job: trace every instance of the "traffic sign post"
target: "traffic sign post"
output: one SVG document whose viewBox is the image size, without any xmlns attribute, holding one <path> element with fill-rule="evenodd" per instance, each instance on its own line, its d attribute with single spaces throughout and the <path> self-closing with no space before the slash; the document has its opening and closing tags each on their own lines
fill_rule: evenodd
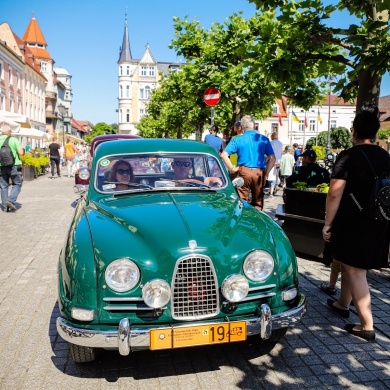
<svg viewBox="0 0 390 390">
<path fill-rule="evenodd" d="M 211 125 L 215 124 L 214 123 L 214 106 L 218 104 L 220 100 L 220 92 L 217 88 L 211 87 L 204 91 L 204 100 L 205 104 L 211 107 Z"/>
</svg>

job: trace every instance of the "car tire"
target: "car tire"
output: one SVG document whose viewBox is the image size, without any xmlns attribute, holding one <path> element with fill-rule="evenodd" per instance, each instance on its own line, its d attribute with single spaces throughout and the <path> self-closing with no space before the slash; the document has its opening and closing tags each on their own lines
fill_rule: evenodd
<svg viewBox="0 0 390 390">
<path fill-rule="evenodd" d="M 91 362 L 95 360 L 97 355 L 97 352 L 95 348 L 87 347 L 74 344 L 69 344 L 71 357 L 75 363 L 86 363 Z"/>
<path fill-rule="evenodd" d="M 276 342 L 280 341 L 284 337 L 286 333 L 288 328 L 280 328 L 282 329 L 278 329 L 271 332 L 271 335 L 269 339 L 267 339 L 267 341 L 272 342 Z"/>
</svg>

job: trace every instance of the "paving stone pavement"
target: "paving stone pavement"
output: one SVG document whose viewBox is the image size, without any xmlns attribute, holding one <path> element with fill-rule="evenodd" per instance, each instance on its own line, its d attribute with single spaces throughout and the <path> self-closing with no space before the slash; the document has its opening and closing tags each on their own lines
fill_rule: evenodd
<svg viewBox="0 0 390 390">
<path fill-rule="evenodd" d="M 325 306 L 328 296 L 319 289 L 319 284 L 329 278 L 329 268 L 309 259 L 298 258 L 301 288 L 308 300 L 308 311 L 302 322 L 288 331 L 285 338 L 277 344 L 261 343 L 257 337 L 241 343 L 154 352 L 144 351 L 123 358 L 115 351 L 103 351 L 96 362 L 77 366 L 70 358 L 67 344 L 58 336 L 55 325 L 58 314 L 56 272 L 58 256 L 69 225 L 72 219 L 74 205 L 73 178 L 62 177 L 52 180 L 46 175 L 24 184 L 18 200 L 20 208 L 16 213 L 0 213 L 0 389 L 137 389 L 290 389 L 389 389 L 390 383 L 390 271 L 369 271 L 377 338 L 376 343 L 369 343 L 349 335 L 343 330 L 345 323 L 358 320 L 352 308 L 352 318 L 345 320 L 337 317 Z M 282 196 L 265 199 L 265 211 L 272 216 Z"/>
</svg>

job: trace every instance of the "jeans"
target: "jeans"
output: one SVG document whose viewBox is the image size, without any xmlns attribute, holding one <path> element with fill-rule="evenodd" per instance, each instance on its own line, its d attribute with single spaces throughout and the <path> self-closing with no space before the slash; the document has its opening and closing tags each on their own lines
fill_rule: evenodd
<svg viewBox="0 0 390 390">
<path fill-rule="evenodd" d="M 56 168 L 57 174 L 59 177 L 60 175 L 60 157 L 58 156 L 50 156 L 51 174 L 51 176 L 54 176 L 55 167 Z"/>
<path fill-rule="evenodd" d="M 22 168 L 20 164 L 19 166 L 5 167 L 0 167 L 0 184 L 2 205 L 2 209 L 5 210 L 7 209 L 6 201 L 11 201 L 14 205 L 21 190 L 22 184 Z M 12 181 L 12 188 L 9 196 L 8 194 L 9 181 L 10 177 Z"/>
</svg>

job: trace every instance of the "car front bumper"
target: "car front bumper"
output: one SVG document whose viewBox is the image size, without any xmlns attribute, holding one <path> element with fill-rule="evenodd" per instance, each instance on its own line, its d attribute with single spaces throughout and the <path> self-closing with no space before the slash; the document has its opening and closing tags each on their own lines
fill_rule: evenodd
<svg viewBox="0 0 390 390">
<path fill-rule="evenodd" d="M 128 319 L 124 317 L 119 323 L 118 329 L 105 331 L 92 329 L 76 328 L 63 318 L 57 317 L 57 329 L 60 336 L 67 342 L 85 347 L 111 349 L 118 349 L 120 354 L 124 356 L 128 355 L 132 351 L 150 349 L 150 328 L 142 328 L 132 327 Z M 304 295 L 301 295 L 297 306 L 287 311 L 274 315 L 271 314 L 270 307 L 266 304 L 261 305 L 261 315 L 245 320 L 247 332 L 247 336 L 260 335 L 261 338 L 265 340 L 271 336 L 271 331 L 292 326 L 302 318 L 306 311 L 306 299 Z M 212 323 L 212 321 L 208 322 L 197 323 L 197 325 L 203 325 Z"/>
</svg>

